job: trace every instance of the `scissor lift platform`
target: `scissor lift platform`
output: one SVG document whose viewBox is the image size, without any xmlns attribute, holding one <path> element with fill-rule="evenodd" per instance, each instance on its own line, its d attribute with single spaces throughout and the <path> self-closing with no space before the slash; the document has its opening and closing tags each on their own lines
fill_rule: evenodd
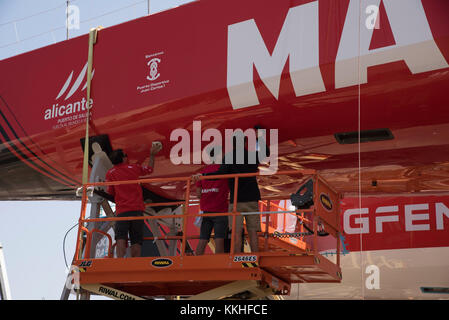
<svg viewBox="0 0 449 320">
<path fill-rule="evenodd" d="M 340 282 L 342 277 L 340 266 L 339 250 L 336 250 L 335 261 L 330 260 L 318 252 L 318 224 L 324 225 L 330 236 L 335 238 L 335 248 L 339 248 L 339 195 L 316 174 L 311 174 L 314 184 L 314 205 L 304 210 L 299 209 L 288 212 L 278 211 L 284 214 L 292 214 L 301 222 L 294 233 L 282 232 L 273 221 L 272 215 L 277 213 L 268 205 L 266 210 L 260 214 L 265 217 L 261 223 L 262 232 L 258 233 L 259 253 L 235 253 L 209 254 L 198 256 L 186 254 L 186 244 L 192 237 L 185 235 L 187 216 L 187 209 L 183 215 L 175 216 L 184 220 L 184 236 L 178 237 L 180 246 L 179 255 L 130 258 L 112 258 L 111 252 L 107 258 L 89 258 L 89 250 L 81 250 L 83 241 L 78 241 L 77 255 L 73 263 L 79 270 L 79 280 L 81 287 L 89 291 L 119 299 L 123 297 L 138 298 L 149 298 L 175 296 L 193 299 L 220 299 L 234 297 L 264 297 L 272 295 L 289 295 L 292 283 L 323 282 Z M 79 240 L 83 232 L 88 236 L 83 246 L 89 247 L 93 231 L 80 226 Z M 116 220 L 120 218 L 84 219 L 83 214 L 80 221 L 85 223 L 100 220 Z M 303 225 L 307 222 L 314 232 L 305 232 Z M 186 188 L 186 199 L 189 199 L 189 187 Z M 324 206 L 319 199 L 325 194 Z M 233 211 L 229 215 L 246 214 Z M 233 177 L 245 176 L 249 174 L 233 175 Z M 227 177 L 225 176 L 212 176 L 207 178 Z M 149 217 L 159 219 L 167 216 Z M 230 252 L 234 252 L 232 241 Z M 187 178 L 187 187 L 191 178 Z M 85 191 L 83 201 L 87 199 Z M 118 291 L 126 294 L 117 295 Z M 112 239 L 109 239 L 111 250 Z M 128 220 L 132 218 L 121 218 Z"/>
<path fill-rule="evenodd" d="M 75 262 L 81 268 L 80 281 L 82 287 L 88 284 L 100 284 L 126 292 L 136 296 L 149 297 L 173 295 L 180 296 L 194 296 L 229 284 L 236 281 L 246 281 L 251 280 L 258 281 L 258 288 L 271 288 L 271 294 L 289 295 L 291 283 L 314 282 L 341 282 L 341 271 L 339 267 L 321 255 L 307 254 L 272 254 L 263 252 L 256 255 L 251 253 L 230 255 L 226 254 L 195 256 L 157 257 L 83 260 Z"/>
</svg>

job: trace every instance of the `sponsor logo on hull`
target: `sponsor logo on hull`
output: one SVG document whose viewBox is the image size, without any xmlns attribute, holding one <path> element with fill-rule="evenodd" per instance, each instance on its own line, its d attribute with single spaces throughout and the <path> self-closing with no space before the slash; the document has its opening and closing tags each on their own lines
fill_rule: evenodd
<svg viewBox="0 0 449 320">
<path fill-rule="evenodd" d="M 93 104 L 93 98 L 88 103 L 84 97 L 76 100 L 69 99 L 77 92 L 82 93 L 87 87 L 87 80 L 85 81 L 83 86 L 81 86 L 86 77 L 87 69 L 87 62 L 73 83 L 72 82 L 74 71 L 71 72 L 55 99 L 55 103 L 53 103 L 51 107 L 46 108 L 44 111 L 44 120 L 48 120 L 57 119 L 57 123 L 53 125 L 53 129 L 56 129 L 82 123 L 86 121 L 86 117 L 85 113 Z M 92 70 L 92 77 L 94 76 L 95 70 Z"/>
</svg>

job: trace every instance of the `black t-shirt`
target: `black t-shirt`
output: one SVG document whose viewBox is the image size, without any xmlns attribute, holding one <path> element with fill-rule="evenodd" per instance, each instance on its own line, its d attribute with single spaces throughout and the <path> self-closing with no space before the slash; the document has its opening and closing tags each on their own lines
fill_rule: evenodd
<svg viewBox="0 0 449 320">
<path fill-rule="evenodd" d="M 238 173 L 258 173 L 259 157 L 259 151 L 249 152 L 245 147 L 244 152 L 243 163 L 237 163 L 238 158 L 237 158 L 235 153 L 233 153 L 232 164 L 226 164 L 226 156 L 223 157 L 221 167 L 216 171 L 211 173 L 203 174 L 204 175 L 239 174 Z M 244 202 L 257 201 L 261 199 L 260 191 L 258 185 L 257 176 L 250 177 L 238 178 L 238 189 L 237 202 Z M 230 194 L 230 203 L 234 203 L 234 189 L 235 179 L 233 178 L 228 179 Z M 267 146 L 267 153 L 269 154 L 269 150 Z M 263 155 L 265 159 L 267 155 Z"/>
</svg>

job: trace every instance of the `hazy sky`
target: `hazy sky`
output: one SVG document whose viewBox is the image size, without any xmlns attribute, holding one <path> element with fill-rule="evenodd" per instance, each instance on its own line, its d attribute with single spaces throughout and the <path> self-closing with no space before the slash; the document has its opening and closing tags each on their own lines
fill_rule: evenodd
<svg viewBox="0 0 449 320">
<path fill-rule="evenodd" d="M 79 220 L 81 202 L 75 201 L 0 201 L 0 242 L 3 246 L 12 299 L 59 299 L 66 279 L 66 269 L 63 253 L 63 240 L 65 233 Z M 66 0 L 0 0 L 0 60 L 25 52 L 65 40 L 67 35 L 65 23 L 66 15 Z M 148 0 L 71 0 L 70 4 L 79 8 L 80 28 L 69 30 L 69 38 L 88 33 L 89 29 L 100 25 L 106 27 L 144 16 L 148 11 Z M 193 0 L 150 0 L 150 13 L 154 13 L 186 3 Z M 65 247 L 69 266 L 73 256 L 77 229 L 75 228 L 68 234 Z M 69 299 L 74 299 L 73 294 Z"/>
</svg>

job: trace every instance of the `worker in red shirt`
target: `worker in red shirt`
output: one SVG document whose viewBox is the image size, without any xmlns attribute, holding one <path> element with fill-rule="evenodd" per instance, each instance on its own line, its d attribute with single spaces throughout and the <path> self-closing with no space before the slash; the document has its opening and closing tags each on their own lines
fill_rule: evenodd
<svg viewBox="0 0 449 320">
<path fill-rule="evenodd" d="M 228 201 L 229 189 L 227 179 L 222 179 L 218 180 L 199 180 L 196 184 L 198 197 L 200 197 L 200 208 L 203 213 L 220 213 L 228 212 Z M 200 255 L 204 254 L 205 247 L 209 241 L 213 229 L 214 229 L 215 249 L 215 253 L 224 253 L 224 243 L 228 227 L 228 216 L 218 216 L 214 217 L 210 216 L 208 217 L 203 217 L 200 230 L 200 239 L 195 254 Z M 200 173 L 209 173 L 217 171 L 221 165 L 218 164 L 210 164 L 203 169 Z M 214 148 L 210 152 L 211 161 L 214 161 Z"/>
<path fill-rule="evenodd" d="M 106 182 L 117 181 L 138 180 L 140 176 L 148 175 L 152 173 L 154 168 L 154 157 L 163 147 L 159 144 L 153 144 L 150 153 L 148 163 L 140 165 L 138 164 L 130 164 L 127 156 L 122 149 L 114 150 L 109 156 L 111 161 L 114 166 L 106 173 Z M 136 184 L 109 185 L 106 192 L 113 196 L 116 204 L 116 210 L 115 212 L 117 217 L 125 217 L 142 216 L 145 209 L 141 185 Z M 127 220 L 125 221 L 116 221 L 115 226 L 115 233 L 117 257 L 121 258 L 125 256 L 127 244 L 128 232 L 131 243 L 131 257 L 137 257 L 141 256 L 141 247 L 143 240 L 143 234 L 144 220 Z"/>
</svg>

